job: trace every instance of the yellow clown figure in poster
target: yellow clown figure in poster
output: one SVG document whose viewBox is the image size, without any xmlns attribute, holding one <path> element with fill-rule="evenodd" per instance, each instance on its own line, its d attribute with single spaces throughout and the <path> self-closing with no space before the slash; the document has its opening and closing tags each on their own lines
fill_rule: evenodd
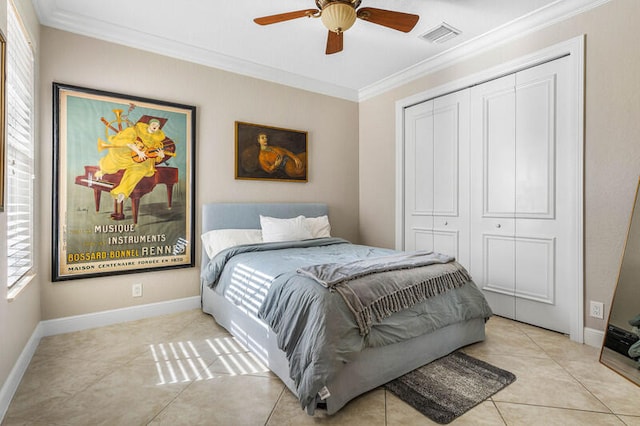
<svg viewBox="0 0 640 426">
<path fill-rule="evenodd" d="M 99 164 L 100 169 L 95 176 L 98 180 L 105 174 L 110 174 L 125 170 L 120 183 L 109 192 L 120 204 L 128 197 L 142 178 L 153 176 L 156 170 L 155 165 L 163 161 L 165 155 L 175 155 L 171 153 L 165 153 L 163 141 L 167 138 L 160 128 L 161 124 L 158 119 L 152 118 L 147 122 L 138 122 L 134 125 L 126 128 L 109 137 L 109 144 L 99 140 L 99 146 L 109 147 L 107 155 L 101 158 Z"/>
</svg>

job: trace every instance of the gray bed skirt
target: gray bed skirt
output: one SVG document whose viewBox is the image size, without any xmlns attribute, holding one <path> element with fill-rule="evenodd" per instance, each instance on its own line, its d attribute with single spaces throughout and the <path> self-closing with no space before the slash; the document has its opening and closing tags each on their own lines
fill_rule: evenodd
<svg viewBox="0 0 640 426">
<path fill-rule="evenodd" d="M 466 322 L 454 324 L 404 342 L 382 347 L 366 349 L 354 357 L 353 361 L 345 365 L 333 382 L 326 385 L 331 396 L 323 401 L 317 398 L 316 403 L 325 402 L 328 414 L 333 414 L 355 397 L 384 384 L 425 364 L 446 355 L 459 348 L 485 339 L 485 323 L 483 319 L 476 319 Z M 296 394 L 294 385 L 289 376 L 288 363 L 284 352 L 278 348 L 275 333 L 257 317 L 248 314 L 208 287 L 204 287 L 202 298 L 204 312 L 213 316 L 217 323 L 226 329 L 240 342 L 250 350 L 273 372 L 282 380 L 292 393 Z M 312 415 L 316 407 L 306 407 L 308 413 Z"/>
<path fill-rule="evenodd" d="M 319 403 L 325 403 L 328 414 L 333 414 L 355 397 L 384 384 L 423 365 L 448 354 L 461 347 L 483 340 L 485 336 L 485 319 L 476 319 L 470 321 L 457 323 L 410 340 L 382 347 L 368 348 L 354 356 L 351 362 L 346 363 L 332 381 L 326 384 L 330 396 L 323 401 L 316 397 L 316 403 L 304 408 L 312 415 Z M 292 393 L 296 394 L 295 387 L 289 375 L 289 366 L 284 352 L 278 348 L 276 335 L 265 323 L 250 313 L 243 310 L 207 286 L 202 284 L 202 310 L 214 317 L 217 323 L 229 331 L 235 338 L 249 349 L 274 373 L 282 380 Z M 213 229 L 243 229 L 260 228 L 259 214 L 283 218 L 299 216 L 314 217 L 328 214 L 327 204 L 319 203 L 214 203 L 203 205 L 202 228 L 203 233 Z M 205 268 L 208 258 L 202 249 L 201 268 Z"/>
</svg>

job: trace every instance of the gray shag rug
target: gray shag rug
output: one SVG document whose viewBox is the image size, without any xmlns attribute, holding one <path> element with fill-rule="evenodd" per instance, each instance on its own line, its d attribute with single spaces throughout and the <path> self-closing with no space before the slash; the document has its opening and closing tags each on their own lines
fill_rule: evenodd
<svg viewBox="0 0 640 426">
<path fill-rule="evenodd" d="M 472 357 L 461 352 L 457 351 L 406 374 L 386 384 L 385 387 L 407 403 L 434 421 L 441 424 L 447 424 L 496 393 L 517 379 L 514 374 Z"/>
</svg>

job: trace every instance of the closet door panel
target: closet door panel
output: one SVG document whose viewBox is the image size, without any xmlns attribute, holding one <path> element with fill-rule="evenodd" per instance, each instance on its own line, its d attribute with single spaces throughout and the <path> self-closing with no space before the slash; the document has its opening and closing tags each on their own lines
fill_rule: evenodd
<svg viewBox="0 0 640 426">
<path fill-rule="evenodd" d="M 434 174 L 431 165 L 433 162 L 433 124 L 431 111 L 415 118 L 414 124 L 415 142 L 412 158 L 412 168 L 415 172 L 414 182 L 415 186 L 414 211 L 427 214 L 433 214 L 434 206 L 433 204 L 434 196 L 433 190 L 434 186 Z"/>
<path fill-rule="evenodd" d="M 414 228 L 412 236 L 413 236 L 413 240 L 410 245 L 413 247 L 412 250 L 419 250 L 434 251 L 434 234 L 432 229 L 420 228 Z"/>
<path fill-rule="evenodd" d="M 434 215 L 458 216 L 458 177 L 459 173 L 458 160 L 459 132 L 458 102 L 448 102 L 444 99 L 434 101 L 433 144 L 433 171 Z"/>
<path fill-rule="evenodd" d="M 572 297 L 571 286 L 576 280 L 577 249 L 575 245 L 575 218 L 578 202 L 575 188 L 577 164 L 575 128 L 574 103 L 576 96 L 570 76 L 570 58 L 565 57 L 519 72 L 516 77 L 518 121 L 517 148 L 516 235 L 519 241 L 516 247 L 516 287 L 518 292 L 516 299 L 516 319 L 550 329 L 565 333 L 570 332 Z"/>
<path fill-rule="evenodd" d="M 405 111 L 405 250 L 432 250 L 454 256 L 466 268 L 469 264 L 469 217 L 468 124 L 468 89 L 408 107 Z"/>
<path fill-rule="evenodd" d="M 434 250 L 454 256 L 459 263 L 468 269 L 470 256 L 469 241 L 469 155 L 468 151 L 469 141 L 469 90 L 464 90 L 434 99 L 434 220 L 433 224 L 434 234 Z"/>
<path fill-rule="evenodd" d="M 433 238 L 432 234 L 433 222 L 433 154 L 433 101 L 428 101 L 405 109 L 405 197 L 405 233 L 404 237 L 406 250 L 424 249 L 433 250 Z"/>
<path fill-rule="evenodd" d="M 494 313 L 498 315 L 510 318 L 515 318 L 515 304 L 513 300 L 515 291 L 515 242 L 512 236 L 489 233 L 482 234 L 482 279 L 485 296 Z M 478 279 L 478 275 L 473 275 L 474 279 Z"/>
<path fill-rule="evenodd" d="M 472 139 L 470 145 L 471 193 L 471 274 L 478 285 L 483 290 L 494 312 L 498 315 L 513 317 L 514 313 L 515 273 L 515 243 L 514 239 L 515 227 L 514 211 L 515 205 L 515 113 L 514 109 L 515 95 L 515 75 L 510 75 L 474 87 L 471 92 L 470 107 L 470 134 Z"/>
<path fill-rule="evenodd" d="M 497 292 L 513 296 L 515 292 L 515 285 L 514 281 L 515 271 L 515 242 L 513 237 L 497 234 L 484 233 L 483 238 L 484 276 L 485 288 Z"/>
<path fill-rule="evenodd" d="M 461 248 L 459 238 L 460 231 L 454 230 L 444 230 L 434 229 L 433 234 L 433 240 L 434 246 L 433 250 L 442 253 L 446 253 L 456 258 L 460 262 L 464 264 L 464 260 L 462 259 Z"/>
<path fill-rule="evenodd" d="M 483 176 L 483 217 L 513 217 L 515 201 L 515 128 L 516 124 L 513 106 L 515 101 L 514 76 L 509 76 L 486 84 L 482 99 L 482 146 Z"/>
<path fill-rule="evenodd" d="M 549 304 L 553 304 L 555 300 L 556 285 L 555 280 L 555 238 L 533 237 L 527 237 L 519 235 L 515 239 L 515 275 L 516 279 L 515 296 L 522 299 Z"/>
<path fill-rule="evenodd" d="M 516 86 L 516 109 L 515 180 L 515 212 L 517 218 L 542 218 L 553 219 L 555 210 L 555 125 L 556 79 L 554 73 L 528 79 L 518 74 L 518 81 L 524 81 Z"/>
</svg>

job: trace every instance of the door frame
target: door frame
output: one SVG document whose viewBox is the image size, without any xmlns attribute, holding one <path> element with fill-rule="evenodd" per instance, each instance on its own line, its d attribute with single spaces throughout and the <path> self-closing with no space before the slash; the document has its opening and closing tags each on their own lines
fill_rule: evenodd
<svg viewBox="0 0 640 426">
<path fill-rule="evenodd" d="M 571 291 L 573 303 L 570 314 L 570 339 L 579 343 L 584 343 L 584 92 L 585 34 L 563 42 L 468 76 L 396 101 L 395 108 L 396 175 L 395 236 L 395 247 L 400 250 L 404 250 L 404 184 L 404 111 L 407 107 L 479 84 L 547 62 L 567 56 L 572 59 L 571 66 L 577 97 L 575 116 L 577 130 L 574 143 L 576 150 L 576 175 L 573 183 L 577 196 L 577 202 L 575 208 L 575 230 L 576 240 L 574 246 L 578 255 L 575 273 L 576 280 L 572 285 Z"/>
</svg>

